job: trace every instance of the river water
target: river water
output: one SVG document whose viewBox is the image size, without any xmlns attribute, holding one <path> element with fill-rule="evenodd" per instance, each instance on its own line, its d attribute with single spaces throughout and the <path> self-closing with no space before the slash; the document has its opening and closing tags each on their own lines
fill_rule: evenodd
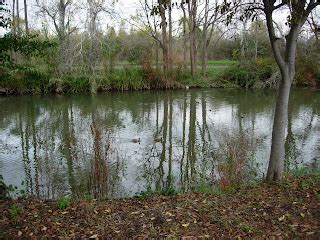
<svg viewBox="0 0 320 240">
<path fill-rule="evenodd" d="M 266 172 L 270 150 L 272 125 L 276 93 L 272 91 L 256 91 L 209 89 L 194 90 L 106 93 L 95 96 L 87 95 L 65 96 L 36 96 L 0 97 L 0 171 L 7 185 L 11 184 L 25 190 L 28 194 L 50 199 L 65 195 L 81 198 L 88 196 L 97 197 L 130 197 L 142 191 L 165 191 L 172 188 L 181 191 L 195 190 L 218 183 L 227 176 L 231 164 L 237 178 L 252 179 L 262 177 Z M 286 169 L 305 167 L 320 167 L 320 92 L 308 90 L 293 90 L 290 99 L 288 134 L 286 145 Z"/>
</svg>

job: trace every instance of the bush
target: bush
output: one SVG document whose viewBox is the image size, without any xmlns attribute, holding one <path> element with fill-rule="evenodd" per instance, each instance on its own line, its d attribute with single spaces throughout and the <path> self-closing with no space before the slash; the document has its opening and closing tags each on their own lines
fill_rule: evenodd
<svg viewBox="0 0 320 240">
<path fill-rule="evenodd" d="M 220 138 L 219 148 L 214 152 L 214 159 L 218 161 L 217 171 L 218 173 L 218 179 L 219 186 L 223 188 L 234 187 L 240 186 L 242 184 L 248 184 L 256 181 L 259 174 L 258 170 L 258 166 L 253 157 L 254 152 L 256 147 L 257 141 L 252 139 L 245 133 L 238 133 L 230 134 L 223 131 Z"/>
<path fill-rule="evenodd" d="M 313 87 L 320 86 L 320 54 L 318 53 L 313 53 L 308 55 L 304 54 L 298 54 L 298 56 L 296 66 L 295 85 L 300 86 L 309 86 Z"/>
<path fill-rule="evenodd" d="M 261 82 L 265 83 L 272 75 L 275 70 L 275 64 L 273 60 L 269 59 L 256 59 L 258 60 L 245 62 L 228 68 L 224 71 L 220 77 L 220 81 L 225 81 L 229 85 L 234 85 L 239 86 L 243 88 L 250 88 L 254 86 L 256 82 Z"/>
<path fill-rule="evenodd" d="M 62 210 L 69 206 L 71 202 L 71 198 L 67 196 L 62 196 L 64 197 L 60 197 L 57 201 L 57 207 Z"/>
</svg>

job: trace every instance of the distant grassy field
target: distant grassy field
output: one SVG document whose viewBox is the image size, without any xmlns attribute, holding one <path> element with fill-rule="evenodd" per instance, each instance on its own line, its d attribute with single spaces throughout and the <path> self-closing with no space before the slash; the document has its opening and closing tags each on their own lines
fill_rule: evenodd
<svg viewBox="0 0 320 240">
<path fill-rule="evenodd" d="M 225 59 L 223 60 L 210 60 L 208 61 L 208 65 L 228 65 L 226 66 L 234 65 L 239 63 L 238 61 Z"/>
</svg>

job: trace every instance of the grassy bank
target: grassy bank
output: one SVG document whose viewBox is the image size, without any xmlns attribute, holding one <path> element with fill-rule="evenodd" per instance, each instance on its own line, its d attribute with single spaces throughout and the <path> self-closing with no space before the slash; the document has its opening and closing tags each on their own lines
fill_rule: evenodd
<svg viewBox="0 0 320 240">
<path fill-rule="evenodd" d="M 0 222 L 1 229 L 0 238 L 51 237 L 73 238 L 134 237 L 201 237 L 205 239 L 214 237 L 219 238 L 226 237 L 239 238 L 268 238 L 272 237 L 291 238 L 316 238 L 320 233 L 320 175 L 310 175 L 309 176 L 291 177 L 287 179 L 280 184 L 270 185 L 263 183 L 254 186 L 237 189 L 217 194 L 194 193 L 171 196 L 153 196 L 145 198 L 138 198 L 98 201 L 85 201 L 69 202 L 69 200 L 49 201 L 43 201 L 35 199 L 19 200 L 0 200 L 0 207 L 2 214 Z"/>
<path fill-rule="evenodd" d="M 0 91 L 3 94 L 30 94 L 53 93 L 74 93 L 97 92 L 101 92 L 113 90 L 118 91 L 154 89 L 175 89 L 188 87 L 206 87 L 215 86 L 215 80 L 219 74 L 223 72 L 224 68 L 212 66 L 208 68 L 206 78 L 199 75 L 192 77 L 190 73 L 181 69 L 176 69 L 169 73 L 165 74 L 160 71 L 153 68 L 146 69 L 132 66 L 133 67 L 117 68 L 108 73 L 99 72 L 94 75 L 86 72 L 79 71 L 75 71 L 59 76 L 55 76 L 45 71 L 41 71 L 36 68 L 30 67 L 5 73 L 0 78 Z"/>
<path fill-rule="evenodd" d="M 27 65 L 13 70 L 5 69 L 0 73 L 0 94 L 4 95 L 17 94 L 69 93 L 74 93 L 101 92 L 113 90 L 118 91 L 154 89 L 175 89 L 188 87 L 193 88 L 197 87 L 234 88 L 276 88 L 280 78 L 280 74 L 277 67 L 272 59 L 259 59 L 252 61 L 240 63 L 236 61 L 224 60 L 209 61 L 205 76 L 200 75 L 201 67 L 198 67 L 198 73 L 195 77 L 191 76 L 189 69 L 175 68 L 172 71 L 165 74 L 160 70 L 153 67 L 137 66 L 116 67 L 111 71 L 106 72 L 101 69 L 94 74 L 80 68 L 71 70 L 67 74 L 54 75 L 50 69 L 40 68 L 34 65 Z M 310 70 L 307 74 L 303 72 L 307 71 L 305 68 L 298 68 L 294 86 L 315 87 L 320 86 L 319 76 Z"/>
</svg>

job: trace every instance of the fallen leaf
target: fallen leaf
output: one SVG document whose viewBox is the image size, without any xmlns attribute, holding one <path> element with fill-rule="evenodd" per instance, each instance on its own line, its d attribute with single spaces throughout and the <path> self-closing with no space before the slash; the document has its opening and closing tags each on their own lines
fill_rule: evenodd
<svg viewBox="0 0 320 240">
<path fill-rule="evenodd" d="M 22 234 L 22 232 L 20 231 L 18 231 L 18 236 L 21 236 Z"/>
<path fill-rule="evenodd" d="M 170 217 L 174 216 L 173 215 L 171 212 L 167 212 L 164 214 Z"/>
<path fill-rule="evenodd" d="M 183 227 L 187 227 L 191 224 L 187 223 L 186 224 L 182 224 Z"/>
<path fill-rule="evenodd" d="M 95 234 L 90 237 L 88 238 L 92 239 L 96 239 L 98 236 L 98 234 Z"/>
</svg>

